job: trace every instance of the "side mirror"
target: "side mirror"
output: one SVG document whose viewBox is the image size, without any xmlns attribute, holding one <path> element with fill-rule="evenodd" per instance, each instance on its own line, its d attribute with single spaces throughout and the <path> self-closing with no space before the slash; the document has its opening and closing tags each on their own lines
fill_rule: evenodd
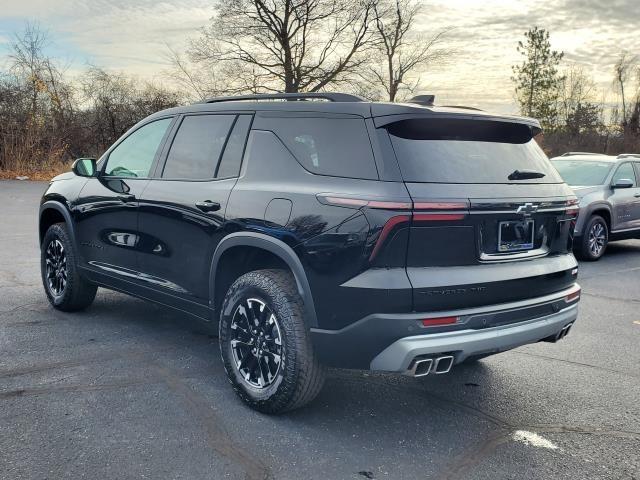
<svg viewBox="0 0 640 480">
<path fill-rule="evenodd" d="M 75 160 L 72 166 L 72 171 L 77 175 L 83 177 L 92 177 L 96 176 L 97 170 L 96 159 L 92 158 L 80 158 Z"/>
<path fill-rule="evenodd" d="M 612 186 L 612 188 L 617 189 L 631 188 L 634 186 L 634 182 L 630 179 L 622 178 L 624 179 L 618 179 Z"/>
</svg>

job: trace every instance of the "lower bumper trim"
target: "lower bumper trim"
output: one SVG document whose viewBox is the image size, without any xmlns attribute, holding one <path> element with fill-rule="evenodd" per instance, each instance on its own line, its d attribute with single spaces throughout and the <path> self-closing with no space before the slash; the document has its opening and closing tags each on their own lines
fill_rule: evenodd
<svg viewBox="0 0 640 480">
<path fill-rule="evenodd" d="M 415 356 L 440 354 L 446 352 L 455 356 L 455 364 L 460 363 L 470 356 L 488 353 L 495 353 L 512 349 L 527 344 L 534 343 L 546 338 L 557 334 L 567 325 L 576 321 L 578 309 L 576 304 L 551 315 L 521 323 L 478 330 L 465 330 L 410 336 L 399 339 L 380 352 L 371 362 L 370 366 L 371 370 L 378 370 L 400 372 L 406 372 Z"/>
</svg>

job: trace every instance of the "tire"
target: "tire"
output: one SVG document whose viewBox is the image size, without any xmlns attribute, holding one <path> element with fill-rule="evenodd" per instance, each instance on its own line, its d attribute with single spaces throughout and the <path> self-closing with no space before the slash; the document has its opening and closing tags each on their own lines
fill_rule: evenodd
<svg viewBox="0 0 640 480">
<path fill-rule="evenodd" d="M 578 251 L 579 257 L 584 260 L 591 261 L 598 261 L 604 254 L 608 245 L 609 235 L 608 227 L 606 222 L 600 215 L 593 215 L 586 224 L 581 240 Z"/>
<path fill-rule="evenodd" d="M 76 259 L 76 249 L 64 223 L 58 223 L 49 227 L 43 239 L 41 250 L 41 276 L 45 292 L 49 301 L 54 308 L 67 312 L 77 311 L 85 309 L 93 302 L 98 287 L 81 276 L 78 270 Z"/>
<path fill-rule="evenodd" d="M 223 302 L 219 327 L 219 343 L 223 364 L 228 378 L 238 396 L 250 407 L 264 413 L 275 414 L 297 409 L 312 401 L 320 391 L 324 382 L 325 368 L 318 362 L 312 347 L 308 326 L 304 317 L 304 305 L 292 276 L 288 271 L 274 269 L 253 271 L 239 277 L 229 289 Z"/>
</svg>

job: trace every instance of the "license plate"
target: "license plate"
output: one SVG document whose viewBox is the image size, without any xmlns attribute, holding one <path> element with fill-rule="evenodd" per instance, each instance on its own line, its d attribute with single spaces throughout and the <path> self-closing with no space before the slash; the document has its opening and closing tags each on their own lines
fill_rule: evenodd
<svg viewBox="0 0 640 480">
<path fill-rule="evenodd" d="M 534 220 L 529 219 L 520 221 L 504 221 L 499 223 L 498 242 L 498 252 L 509 252 L 527 250 L 533 249 L 534 243 Z"/>
</svg>

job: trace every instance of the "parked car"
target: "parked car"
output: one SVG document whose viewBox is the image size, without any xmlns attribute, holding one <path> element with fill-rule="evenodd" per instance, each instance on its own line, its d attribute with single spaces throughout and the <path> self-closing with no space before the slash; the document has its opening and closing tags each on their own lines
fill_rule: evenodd
<svg viewBox="0 0 640 480">
<path fill-rule="evenodd" d="M 640 186 L 638 182 L 640 178 L 640 154 L 623 154 L 615 156 L 581 152 L 569 152 L 559 157 L 552 158 L 551 161 L 565 181 L 571 186 L 579 199 L 580 213 L 576 222 L 574 246 L 578 255 L 585 260 L 598 260 L 604 254 L 609 241 L 633 238 L 640 238 Z"/>
<path fill-rule="evenodd" d="M 99 159 L 78 159 L 70 172 L 54 178 L 42 199 L 39 223 L 42 277 L 46 294 L 53 307 L 68 312 L 90 306 L 99 285 L 163 304 L 219 324 L 219 347 L 228 378 L 241 399 L 255 409 L 272 413 L 298 408 L 313 399 L 321 388 L 326 366 L 399 372 L 414 376 L 447 373 L 455 365 L 542 340 L 554 342 L 566 336 L 576 319 L 580 288 L 576 282 L 577 264 L 570 248 L 578 201 L 532 138 L 540 131 L 538 121 L 460 108 L 435 107 L 427 97 L 408 104 L 374 103 L 344 93 L 315 93 L 216 98 L 198 104 L 161 111 L 136 124 Z"/>
</svg>

